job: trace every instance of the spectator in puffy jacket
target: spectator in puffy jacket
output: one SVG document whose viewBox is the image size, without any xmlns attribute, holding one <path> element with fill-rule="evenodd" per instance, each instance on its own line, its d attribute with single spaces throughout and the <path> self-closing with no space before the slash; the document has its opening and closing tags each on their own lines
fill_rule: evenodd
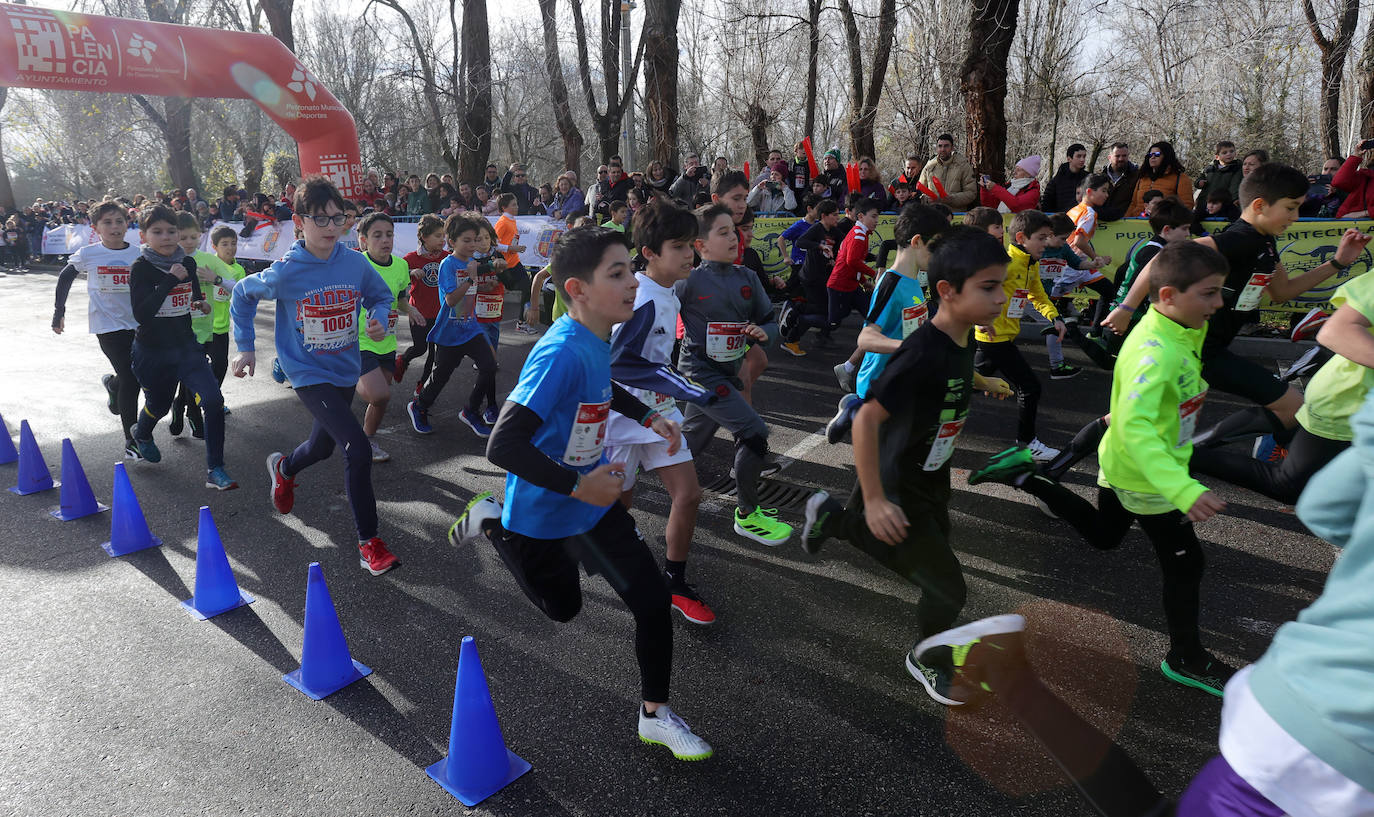
<svg viewBox="0 0 1374 817">
<path fill-rule="evenodd" d="M 1336 212 L 1336 218 L 1369 218 L 1371 209 L 1374 208 L 1374 150 L 1374 140 L 1366 140 L 1360 143 L 1359 147 L 1369 159 L 1361 167 L 1362 158 L 1360 154 L 1350 155 L 1332 178 L 1332 187 L 1344 191 L 1347 195 Z"/>
<path fill-rule="evenodd" d="M 1329 157 L 1323 163 L 1321 173 L 1308 178 L 1312 185 L 1299 211 L 1300 216 L 1307 217 L 1332 218 L 1339 210 L 1347 194 L 1342 190 L 1335 188 L 1332 181 L 1344 162 L 1338 157 Z"/>
<path fill-rule="evenodd" d="M 553 204 L 549 210 L 549 216 L 558 220 L 569 221 L 585 214 L 587 209 L 583 192 L 576 186 L 573 179 L 569 173 L 565 173 L 558 177 Z"/>
<path fill-rule="evenodd" d="M 1044 212 L 1067 212 L 1079 203 L 1078 189 L 1088 174 L 1086 166 L 1088 152 L 1082 144 L 1073 143 L 1066 150 L 1067 161 L 1061 164 L 1052 178 L 1044 187 L 1040 197 L 1040 209 Z"/>
<path fill-rule="evenodd" d="M 684 169 L 681 175 L 670 185 L 669 192 L 670 196 L 682 206 L 689 208 L 698 192 L 709 192 L 709 187 L 711 175 L 707 168 L 701 166 L 698 154 L 692 153 L 685 157 Z"/>
<path fill-rule="evenodd" d="M 937 189 L 932 179 L 938 178 L 947 195 L 934 203 L 943 204 L 958 212 L 965 211 L 977 202 L 978 194 L 977 181 L 972 167 L 965 157 L 955 154 L 953 136 L 945 132 L 936 138 L 936 156 L 923 167 L 920 180 L 927 188 L 933 191 Z"/>
<path fill-rule="evenodd" d="M 1040 199 L 1040 189 L 1036 178 L 1041 166 L 1041 156 L 1033 155 L 1021 160 L 1014 166 L 1009 183 L 1005 186 L 999 185 L 984 176 L 980 181 L 980 201 L 983 206 L 996 209 L 1001 213 L 1016 213 L 1025 210 L 1035 209 Z"/>
<path fill-rule="evenodd" d="M 840 151 L 836 148 L 832 148 L 825 153 L 821 160 L 821 173 L 816 176 L 813 182 L 820 181 L 825 185 L 826 192 L 825 197 L 835 200 L 837 204 L 843 205 L 849 192 L 846 172 L 840 160 Z"/>
<path fill-rule="evenodd" d="M 776 213 L 795 210 L 796 200 L 790 188 L 786 185 L 783 173 L 775 167 L 751 189 L 746 200 L 747 205 L 757 213 Z"/>
<path fill-rule="evenodd" d="M 1107 163 L 1100 172 L 1109 178 L 1109 189 L 1107 202 L 1098 211 L 1100 222 L 1113 221 L 1129 215 L 1126 209 L 1130 206 L 1139 169 L 1130 159 L 1129 146 L 1123 142 L 1117 142 L 1111 146 Z"/>
<path fill-rule="evenodd" d="M 1151 144 L 1146 153 L 1146 161 L 1139 171 L 1129 213 L 1139 213 L 1145 209 L 1144 195 L 1147 190 L 1160 190 L 1166 197 L 1175 196 L 1187 207 L 1193 207 L 1193 181 L 1186 173 L 1171 144 L 1165 140 Z"/>
</svg>

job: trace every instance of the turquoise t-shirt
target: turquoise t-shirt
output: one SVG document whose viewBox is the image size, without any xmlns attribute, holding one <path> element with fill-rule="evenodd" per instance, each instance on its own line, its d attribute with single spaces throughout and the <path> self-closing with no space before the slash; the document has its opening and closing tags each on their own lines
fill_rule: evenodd
<svg viewBox="0 0 1374 817">
<path fill-rule="evenodd" d="M 889 268 L 880 277 L 870 306 L 869 317 L 885 336 L 900 341 L 911 335 L 927 319 L 928 311 L 922 287 L 918 280 L 904 276 Z M 883 372 L 891 355 L 871 353 L 865 354 L 856 379 L 856 394 L 867 400 L 872 386 Z"/>
</svg>

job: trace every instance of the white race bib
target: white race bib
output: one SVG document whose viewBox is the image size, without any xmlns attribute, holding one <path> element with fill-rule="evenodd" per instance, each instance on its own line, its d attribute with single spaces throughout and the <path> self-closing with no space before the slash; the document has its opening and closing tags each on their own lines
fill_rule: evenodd
<svg viewBox="0 0 1374 817">
<path fill-rule="evenodd" d="M 923 465 L 923 470 L 928 472 L 938 470 L 951 458 L 957 440 L 966 421 L 963 419 L 942 423 L 932 444 L 928 455 Z"/>
<path fill-rule="evenodd" d="M 1258 308 L 1261 296 L 1273 277 L 1273 273 L 1255 273 L 1250 278 L 1237 301 L 1236 311 L 1250 311 Z"/>
<path fill-rule="evenodd" d="M 498 292 L 484 293 L 479 292 L 476 297 L 475 316 L 479 321 L 490 322 L 499 321 L 502 315 L 502 311 L 504 298 L 502 293 Z"/>
<path fill-rule="evenodd" d="M 1179 433 L 1177 446 L 1181 446 L 1190 441 L 1193 437 L 1196 429 L 1197 421 L 1206 398 L 1206 389 L 1193 397 L 1181 403 L 1179 407 Z"/>
<path fill-rule="evenodd" d="M 1063 273 L 1066 267 L 1066 262 L 1061 259 L 1044 259 L 1039 262 L 1039 273 L 1042 280 L 1058 281 L 1059 278 Z"/>
<path fill-rule="evenodd" d="M 387 325 L 387 335 L 394 335 L 396 329 L 399 313 L 397 309 L 393 308 L 390 313 Z"/>
<path fill-rule="evenodd" d="M 187 281 L 178 284 L 172 288 L 155 314 L 159 318 L 175 317 L 189 314 L 191 301 L 193 292 L 191 283 Z"/>
<path fill-rule="evenodd" d="M 130 270 L 129 266 L 97 266 L 97 288 L 100 293 L 129 293 Z"/>
<path fill-rule="evenodd" d="M 213 297 L 216 302 L 227 302 L 231 300 L 232 291 L 231 290 L 221 285 L 215 285 L 214 290 Z"/>
<path fill-rule="evenodd" d="M 579 467 L 598 463 L 602 452 L 605 434 L 605 428 L 611 405 L 609 400 L 599 403 L 579 403 L 562 461 L 570 466 Z"/>
<path fill-rule="evenodd" d="M 301 308 L 303 341 L 306 348 L 311 350 L 344 348 L 356 342 L 358 329 L 356 301 L 350 298 L 341 302 L 330 304 L 303 304 Z"/>
<path fill-rule="evenodd" d="M 745 355 L 747 339 L 742 330 L 749 324 L 745 322 L 709 322 L 707 326 L 706 347 L 707 358 L 719 362 L 727 362 L 737 360 Z"/>
<path fill-rule="evenodd" d="M 902 311 L 902 334 L 903 340 L 914 332 L 927 320 L 928 310 L 926 302 L 915 305 L 906 307 Z"/>
<path fill-rule="evenodd" d="M 1006 313 L 1008 317 L 1015 319 L 1021 317 L 1025 310 L 1028 303 L 1029 289 L 1017 289 L 1009 300 Z"/>
</svg>

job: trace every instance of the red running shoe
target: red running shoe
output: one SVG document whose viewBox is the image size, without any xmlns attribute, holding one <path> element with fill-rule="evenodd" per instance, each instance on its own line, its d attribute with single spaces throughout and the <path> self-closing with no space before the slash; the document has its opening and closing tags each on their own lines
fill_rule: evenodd
<svg viewBox="0 0 1374 817">
<path fill-rule="evenodd" d="M 360 556 L 360 565 L 374 576 L 380 575 L 395 567 L 399 562 L 380 538 L 374 537 L 359 546 Z"/>
<path fill-rule="evenodd" d="M 692 586 L 683 582 L 670 584 L 671 606 L 679 612 L 689 622 L 700 625 L 709 625 L 715 621 L 716 616 L 709 606 L 699 597 Z"/>
<path fill-rule="evenodd" d="M 266 462 L 272 483 L 271 492 L 271 499 L 274 506 L 279 513 L 286 514 L 291 512 L 294 502 L 295 481 L 284 474 L 281 469 L 285 458 L 280 452 L 275 452 L 269 455 Z"/>
<path fill-rule="evenodd" d="M 408 367 L 408 362 L 402 354 L 397 354 L 395 358 L 393 377 L 395 382 L 401 382 Z"/>
<path fill-rule="evenodd" d="M 1312 309 L 1300 320 L 1294 325 L 1289 338 L 1295 342 L 1314 338 L 1317 332 L 1330 316 L 1330 313 L 1318 307 Z"/>
</svg>

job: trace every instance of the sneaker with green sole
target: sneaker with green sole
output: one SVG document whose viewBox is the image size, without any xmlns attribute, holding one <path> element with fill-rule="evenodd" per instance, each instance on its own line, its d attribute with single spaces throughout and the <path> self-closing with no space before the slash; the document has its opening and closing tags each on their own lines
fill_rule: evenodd
<svg viewBox="0 0 1374 817">
<path fill-rule="evenodd" d="M 933 700 L 948 706 L 964 705 L 981 692 L 992 691 L 980 672 L 967 673 L 976 666 L 969 660 L 976 647 L 983 645 L 995 652 L 1002 652 L 1014 644 L 1005 644 L 998 640 L 1011 636 L 1018 638 L 1025 628 L 1025 618 L 1019 615 L 1007 614 L 983 619 L 933 635 L 917 643 L 906 657 L 906 669 L 920 683 Z"/>
<path fill-rule="evenodd" d="M 1219 697 L 1223 697 L 1226 684 L 1235 673 L 1235 669 L 1204 652 L 1201 656 L 1191 659 L 1171 659 L 1167 657 L 1162 661 L 1160 667 L 1163 675 L 1170 680 L 1185 686 L 1189 686 Z"/>
<path fill-rule="evenodd" d="M 742 517 L 738 508 L 734 511 L 734 532 L 766 546 L 775 547 L 784 543 L 790 538 L 792 531 L 791 526 L 778 520 L 776 509 L 755 508 L 752 513 Z"/>
<path fill-rule="evenodd" d="M 1033 456 L 1030 450 L 1024 446 L 1015 446 L 993 455 L 983 467 L 969 475 L 968 485 L 977 485 L 984 482 L 990 482 L 1013 485 L 1017 478 L 1034 472 L 1035 468 Z"/>
</svg>

